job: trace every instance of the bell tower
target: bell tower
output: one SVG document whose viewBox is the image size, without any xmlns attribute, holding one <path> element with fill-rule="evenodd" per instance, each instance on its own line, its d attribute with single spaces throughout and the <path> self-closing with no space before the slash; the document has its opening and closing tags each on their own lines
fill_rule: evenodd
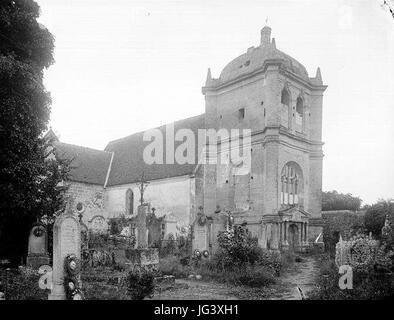
<svg viewBox="0 0 394 320">
<path fill-rule="evenodd" d="M 303 251 L 308 245 L 320 233 L 322 168 L 322 105 L 323 93 L 326 87 L 323 83 L 320 68 L 314 77 L 309 77 L 305 67 L 295 59 L 277 49 L 275 39 L 271 39 L 271 28 L 266 26 L 261 29 L 260 46 L 248 48 L 244 53 L 227 64 L 218 78 L 214 78 L 209 69 L 205 86 L 202 89 L 206 103 L 205 124 L 207 129 L 222 130 L 237 130 L 241 133 L 237 137 L 217 135 L 217 147 L 215 156 L 218 160 L 235 139 L 241 144 L 245 142 L 245 130 L 249 132 L 250 165 L 248 170 L 239 171 L 234 175 L 234 167 L 238 164 L 230 158 L 228 164 L 204 164 L 204 214 L 215 216 L 215 212 L 226 211 L 233 217 L 235 224 L 245 224 L 250 232 L 259 239 L 259 244 L 266 249 Z"/>
</svg>

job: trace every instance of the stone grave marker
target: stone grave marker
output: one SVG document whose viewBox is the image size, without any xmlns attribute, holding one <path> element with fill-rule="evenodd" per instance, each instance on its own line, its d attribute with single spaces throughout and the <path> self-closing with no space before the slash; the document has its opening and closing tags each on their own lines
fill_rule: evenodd
<svg viewBox="0 0 394 320">
<path fill-rule="evenodd" d="M 73 254 L 79 259 L 81 258 L 81 237 L 80 224 L 76 216 L 73 215 L 71 210 L 56 218 L 53 230 L 53 288 L 51 293 L 48 298 L 50 300 L 64 300 L 66 296 L 64 288 L 64 275 L 65 271 L 64 269 L 65 259 L 68 255 Z"/>
<path fill-rule="evenodd" d="M 193 251 L 198 250 L 202 252 L 209 249 L 208 236 L 209 236 L 208 231 L 208 226 L 209 222 L 207 216 L 203 213 L 201 208 L 199 208 L 199 213 L 198 211 L 197 216 L 193 224 L 193 238 L 192 245 Z"/>
<path fill-rule="evenodd" d="M 147 234 L 148 236 L 147 229 L 146 220 L 147 216 L 148 206 L 144 204 L 145 205 L 140 205 L 138 206 L 138 210 L 136 222 L 137 236 L 137 247 L 143 249 L 148 248 L 148 243 Z"/>
<path fill-rule="evenodd" d="M 37 224 L 32 228 L 29 236 L 28 251 L 27 262 L 27 266 L 36 269 L 43 265 L 49 265 L 50 259 L 47 250 L 47 234 L 46 229 L 42 224 Z"/>
</svg>

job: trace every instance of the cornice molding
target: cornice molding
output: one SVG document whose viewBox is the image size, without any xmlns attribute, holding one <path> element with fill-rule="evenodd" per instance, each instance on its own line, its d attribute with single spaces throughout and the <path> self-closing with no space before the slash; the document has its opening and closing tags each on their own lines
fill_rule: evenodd
<svg viewBox="0 0 394 320">
<path fill-rule="evenodd" d="M 269 66 L 278 66 L 278 70 L 280 74 L 284 75 L 293 80 L 303 85 L 312 91 L 319 91 L 323 92 L 327 87 L 326 85 L 316 85 L 306 80 L 300 76 L 284 68 L 284 59 L 268 59 L 264 61 L 263 66 L 248 73 L 243 74 L 236 77 L 232 79 L 218 84 L 219 85 L 205 86 L 202 87 L 202 92 L 204 95 L 209 92 L 217 92 L 222 89 L 246 80 L 251 78 L 262 73 L 266 72 Z"/>
</svg>

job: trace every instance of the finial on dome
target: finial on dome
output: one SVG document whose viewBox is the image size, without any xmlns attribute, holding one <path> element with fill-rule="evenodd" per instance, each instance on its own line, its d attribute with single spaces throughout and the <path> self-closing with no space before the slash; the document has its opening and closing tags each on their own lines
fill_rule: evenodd
<svg viewBox="0 0 394 320">
<path fill-rule="evenodd" d="M 267 45 L 269 45 L 271 41 L 271 28 L 267 25 L 263 27 L 261 31 L 261 42 L 260 44 L 264 46 Z"/>
<path fill-rule="evenodd" d="M 206 80 L 206 85 L 208 85 L 211 81 L 212 80 L 211 71 L 209 67 L 208 70 Z"/>
<path fill-rule="evenodd" d="M 275 38 L 272 38 L 272 42 L 271 43 L 274 49 L 275 48 L 276 50 L 276 43 Z"/>
<path fill-rule="evenodd" d="M 322 79 L 320 67 L 317 68 L 317 69 L 315 78 L 319 81 L 322 82 Z"/>
</svg>

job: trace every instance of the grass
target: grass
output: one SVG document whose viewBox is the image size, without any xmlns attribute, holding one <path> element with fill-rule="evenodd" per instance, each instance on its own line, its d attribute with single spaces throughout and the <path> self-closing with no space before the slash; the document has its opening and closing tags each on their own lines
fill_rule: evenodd
<svg viewBox="0 0 394 320">
<path fill-rule="evenodd" d="M 201 275 L 203 280 L 210 280 L 233 285 L 243 285 L 255 288 L 258 287 L 262 287 L 277 282 L 272 271 L 263 266 L 255 265 L 256 266 L 248 265 L 242 268 L 219 270 L 213 262 L 208 260 L 199 262 L 194 266 L 180 264 L 180 259 L 174 256 L 168 256 L 160 260 L 159 270 L 166 275 L 173 275 L 177 278 L 186 278 L 190 275 Z"/>
</svg>

